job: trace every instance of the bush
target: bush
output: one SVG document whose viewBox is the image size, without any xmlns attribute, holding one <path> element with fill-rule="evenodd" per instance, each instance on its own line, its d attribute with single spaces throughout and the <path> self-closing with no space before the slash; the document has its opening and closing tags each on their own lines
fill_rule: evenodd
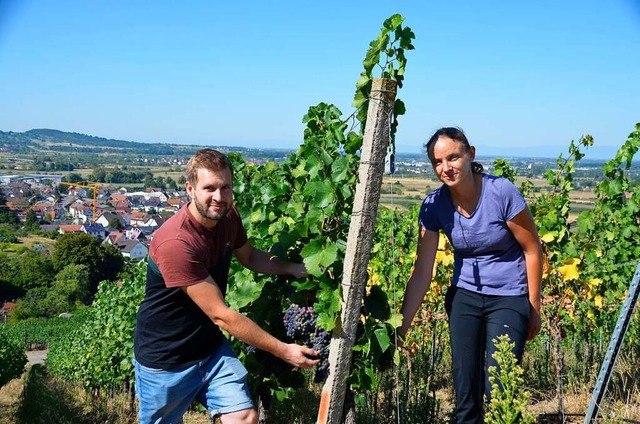
<svg viewBox="0 0 640 424">
<path fill-rule="evenodd" d="M 24 372 L 27 359 L 25 351 L 19 341 L 9 336 L 4 330 L 0 330 L 0 388 L 10 381 L 20 376 Z"/>
</svg>

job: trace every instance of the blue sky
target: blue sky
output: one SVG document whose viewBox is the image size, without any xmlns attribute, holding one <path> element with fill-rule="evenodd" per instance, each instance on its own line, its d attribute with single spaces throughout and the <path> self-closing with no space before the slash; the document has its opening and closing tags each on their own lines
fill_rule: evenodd
<svg viewBox="0 0 640 424">
<path fill-rule="evenodd" d="M 415 50 L 409 52 L 405 85 L 398 95 L 406 102 L 407 114 L 400 118 L 397 139 L 398 152 L 419 152 L 423 143 L 439 126 L 462 126 L 480 154 L 516 155 L 541 149 L 554 157 L 582 134 L 592 134 L 599 149 L 615 150 L 640 121 L 640 0 L 480 1 L 280 1 L 276 2 L 154 1 L 0 0 L 0 131 L 23 131 L 35 128 L 51 128 L 131 141 L 294 148 L 302 142 L 302 118 L 309 106 L 323 101 L 337 105 L 347 117 L 368 42 L 376 37 L 385 18 L 399 12 L 416 35 Z"/>
</svg>

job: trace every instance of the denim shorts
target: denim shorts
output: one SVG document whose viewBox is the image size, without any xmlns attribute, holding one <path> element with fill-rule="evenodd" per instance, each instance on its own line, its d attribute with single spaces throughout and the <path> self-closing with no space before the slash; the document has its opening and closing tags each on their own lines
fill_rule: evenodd
<svg viewBox="0 0 640 424">
<path fill-rule="evenodd" d="M 187 411 L 193 400 L 197 400 L 210 411 L 212 417 L 248 409 L 253 407 L 247 384 L 247 371 L 232 350 L 226 338 L 222 345 L 210 356 L 202 360 L 180 367 L 167 370 L 149 368 L 142 365 L 134 359 L 135 379 L 135 388 L 139 403 L 138 419 L 140 423 L 181 423 L 183 414 Z"/>
</svg>

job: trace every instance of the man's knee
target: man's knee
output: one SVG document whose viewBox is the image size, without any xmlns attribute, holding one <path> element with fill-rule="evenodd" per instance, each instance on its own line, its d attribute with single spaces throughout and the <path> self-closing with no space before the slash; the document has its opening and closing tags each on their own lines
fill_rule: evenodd
<svg viewBox="0 0 640 424">
<path fill-rule="evenodd" d="M 223 424 L 258 424 L 258 416 L 257 411 L 253 408 L 249 408 L 251 409 L 247 409 L 231 413 L 221 415 L 220 417 Z"/>
</svg>

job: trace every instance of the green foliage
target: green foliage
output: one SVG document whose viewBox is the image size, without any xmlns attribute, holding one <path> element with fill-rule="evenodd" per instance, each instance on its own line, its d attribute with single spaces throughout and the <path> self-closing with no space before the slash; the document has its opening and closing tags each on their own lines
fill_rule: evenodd
<svg viewBox="0 0 640 424">
<path fill-rule="evenodd" d="M 90 289 L 93 294 L 99 282 L 106 280 L 113 281 L 124 267 L 124 260 L 118 249 L 110 245 L 101 245 L 98 239 L 87 234 L 81 233 L 68 233 L 59 237 L 56 241 L 52 258 L 55 270 L 58 271 L 71 264 L 86 265 L 91 274 L 91 285 Z"/>
<path fill-rule="evenodd" d="M 511 182 L 511 183 L 515 183 L 515 179 L 518 174 L 517 170 L 511 167 L 508 162 L 504 159 L 497 159 L 493 162 L 494 168 L 491 174 L 505 178 Z"/>
<path fill-rule="evenodd" d="M 493 340 L 496 347 L 496 351 L 493 356 L 497 363 L 497 368 L 493 366 L 489 367 L 489 381 L 491 385 L 491 398 L 485 416 L 485 423 L 490 424 L 526 424 L 535 422 L 534 416 L 526 413 L 530 394 L 522 389 L 524 381 L 523 376 L 523 370 L 512 351 L 516 344 L 510 342 L 508 335 L 502 335 Z"/>
<path fill-rule="evenodd" d="M 9 209 L 5 206 L 0 206 L 0 224 L 15 225 L 20 225 L 20 221 L 17 215 L 14 211 Z"/>
<path fill-rule="evenodd" d="M 70 305 L 76 302 L 85 303 L 89 301 L 90 297 L 90 273 L 89 269 L 86 265 L 70 264 L 61 269 L 56 276 L 53 285 L 52 290 L 65 298 Z"/>
<path fill-rule="evenodd" d="M 291 303 L 312 306 L 318 314 L 317 325 L 327 331 L 335 329 L 340 311 L 340 286 L 359 161 L 357 153 L 361 146 L 373 68 L 385 57 L 381 67 L 381 77 L 394 79 L 401 87 L 406 63 L 404 50 L 413 49 L 411 29 L 401 27 L 403 17 L 395 15 L 386 20 L 378 39 L 372 43 L 364 63 L 365 69 L 357 83 L 356 106 L 361 133 L 350 131 L 341 111 L 332 104 L 322 103 L 309 109 L 303 120 L 306 125 L 303 144 L 288 160 L 278 164 L 271 162 L 261 166 L 248 165 L 237 155 L 229 155 L 234 164 L 234 195 L 250 239 L 261 249 L 268 250 L 284 259 L 304 262 L 312 278 L 289 283 L 282 277 L 260 276 L 235 268 L 227 298 L 231 307 L 237 307 L 277 337 L 286 339 L 282 323 L 282 313 Z M 390 350 L 395 320 L 386 312 L 366 319 L 363 341 L 354 360 L 352 383 L 365 391 L 376 384 L 372 376 L 382 355 Z M 286 395 L 288 389 L 271 374 L 258 368 L 259 379 L 254 384 L 280 398 Z M 389 311 L 389 301 L 384 291 L 376 291 L 367 298 L 368 307 L 380 311 Z M 404 107 L 401 102 L 396 102 L 395 115 L 403 113 Z"/>
<path fill-rule="evenodd" d="M 596 187 L 596 206 L 591 210 L 581 213 L 578 219 L 576 238 L 580 240 L 579 253 L 583 298 L 577 319 L 586 334 L 596 327 L 612 328 L 615 319 L 607 311 L 606 304 L 615 305 L 621 304 L 640 256 L 640 184 L 632 182 L 629 176 L 632 159 L 640 147 L 640 124 L 636 124 L 635 129 L 618 151 L 615 158 L 605 163 L 603 170 L 604 178 Z M 631 334 L 628 340 L 631 345 L 638 342 L 640 334 Z"/>
<path fill-rule="evenodd" d="M 15 378 L 19 377 L 24 371 L 27 360 L 26 353 L 19 340 L 11 337 L 9 335 L 4 329 L 0 328 L 0 387 L 4 386 L 7 383 Z"/>
<path fill-rule="evenodd" d="M 43 287 L 28 290 L 24 297 L 17 300 L 11 319 L 16 321 L 32 318 L 47 318 L 55 316 L 63 312 L 68 311 L 69 305 L 66 298 L 61 294 Z"/>
<path fill-rule="evenodd" d="M 22 253 L 7 258 L 2 264 L 3 278 L 9 283 L 17 287 L 27 290 L 35 288 L 46 288 L 50 286 L 54 275 L 53 264 L 47 254 L 31 249 L 25 249 Z"/>
<path fill-rule="evenodd" d="M 39 231 L 39 224 L 40 224 L 33 209 L 29 209 L 26 214 L 25 223 L 24 221 L 23 228 L 28 232 L 32 232 Z"/>
<path fill-rule="evenodd" d="M 81 382 L 87 388 L 108 390 L 117 389 L 131 389 L 133 380 L 133 335 L 137 310 L 144 294 L 146 264 L 141 261 L 133 277 L 124 279 L 121 284 L 106 282 L 101 283 L 97 294 L 84 323 L 65 337 L 52 341 L 47 361 L 51 370 L 66 379 Z"/>
<path fill-rule="evenodd" d="M 7 334 L 12 338 L 20 341 L 23 350 L 38 348 L 43 349 L 47 347 L 52 340 L 57 339 L 64 336 L 84 321 L 87 310 L 78 310 L 69 318 L 53 317 L 55 318 L 37 318 L 16 322 L 7 323 L 4 328 Z"/>
<path fill-rule="evenodd" d="M 372 79 L 378 77 L 392 80 L 397 83 L 398 88 L 402 88 L 407 61 L 405 51 L 414 49 L 412 42 L 416 34 L 408 27 L 403 27 L 404 18 L 400 14 L 395 14 L 385 20 L 378 36 L 375 40 L 371 41 L 363 63 L 364 69 L 356 83 L 356 90 L 352 106 L 357 109 L 356 118 L 360 126 L 360 135 L 364 133 L 369 101 L 372 85 Z M 391 140 L 391 150 L 395 154 L 395 134 L 397 130 L 397 117 L 404 114 L 406 109 L 403 101 L 396 97 L 391 120 L 390 134 Z M 347 151 L 354 152 L 361 146 L 356 137 L 346 145 Z M 374 74 L 374 69 L 379 72 Z"/>
</svg>

